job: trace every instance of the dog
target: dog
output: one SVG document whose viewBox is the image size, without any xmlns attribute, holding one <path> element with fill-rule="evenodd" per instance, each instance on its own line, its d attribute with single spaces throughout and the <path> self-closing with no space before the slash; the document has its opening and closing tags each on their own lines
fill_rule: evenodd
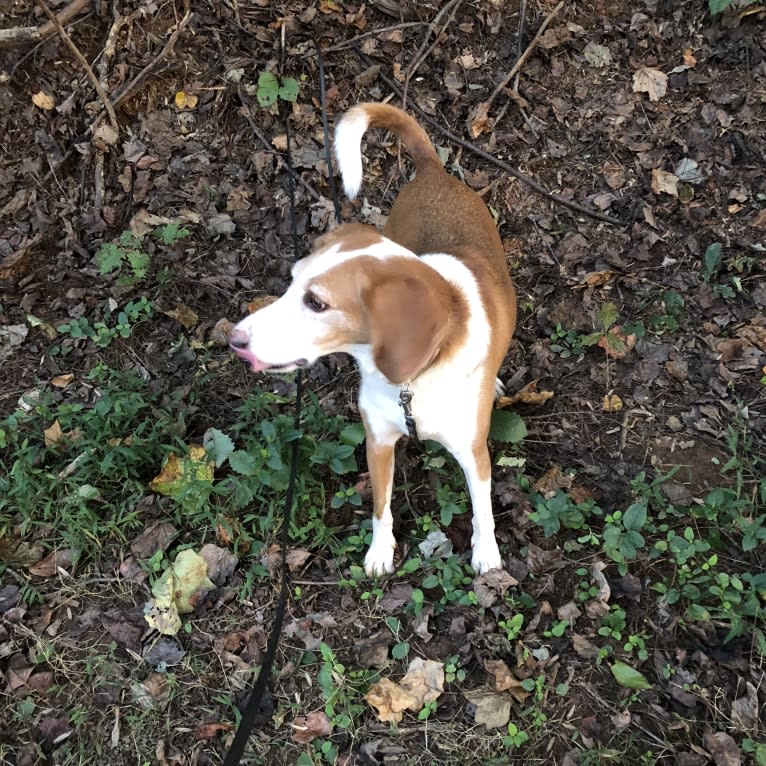
<svg viewBox="0 0 766 766">
<path fill-rule="evenodd" d="M 373 497 L 372 541 L 365 558 L 365 573 L 375 577 L 393 571 L 395 546 L 391 508 L 395 443 L 409 432 L 400 400 L 402 390 L 411 394 L 411 412 L 419 438 L 437 440 L 451 452 L 464 471 L 473 509 L 472 568 L 479 574 L 502 567 L 493 518 L 490 481 L 491 465 L 487 442 L 498 373 L 510 343 L 516 320 L 516 299 L 495 222 L 479 195 L 444 170 L 428 135 L 412 117 L 390 104 L 362 103 L 348 110 L 335 129 L 335 153 L 346 193 L 353 200 L 362 185 L 361 139 L 369 128 L 385 128 L 399 138 L 415 164 L 416 176 L 397 195 L 382 235 L 372 226 L 346 223 L 317 239 L 312 253 L 292 267 L 292 283 L 281 298 L 241 320 L 230 332 L 229 343 L 235 353 L 250 364 L 252 371 L 286 372 L 308 366 L 327 353 L 346 352 L 355 358 L 362 376 L 358 404 L 366 432 L 366 452 Z"/>
</svg>

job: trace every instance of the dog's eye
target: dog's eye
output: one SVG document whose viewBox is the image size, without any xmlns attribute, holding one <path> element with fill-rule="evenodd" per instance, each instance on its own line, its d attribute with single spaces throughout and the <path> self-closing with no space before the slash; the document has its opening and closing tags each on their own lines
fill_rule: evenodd
<svg viewBox="0 0 766 766">
<path fill-rule="evenodd" d="M 312 312 L 320 313 L 328 309 L 330 307 L 320 299 L 312 292 L 306 292 L 303 298 L 304 303 Z"/>
</svg>

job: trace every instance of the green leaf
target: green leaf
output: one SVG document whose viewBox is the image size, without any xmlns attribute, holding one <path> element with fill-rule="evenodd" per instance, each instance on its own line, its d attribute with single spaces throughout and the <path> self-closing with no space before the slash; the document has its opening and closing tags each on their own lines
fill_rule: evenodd
<svg viewBox="0 0 766 766">
<path fill-rule="evenodd" d="M 604 330 L 608 330 L 615 322 L 618 316 L 618 310 L 615 304 L 610 301 L 602 306 L 598 313 L 599 320 Z"/>
<path fill-rule="evenodd" d="M 298 82 L 293 78 L 287 77 L 282 79 L 282 84 L 278 92 L 279 97 L 285 101 L 296 102 L 299 91 L 299 87 Z"/>
<path fill-rule="evenodd" d="M 239 474 L 247 476 L 254 476 L 257 472 L 258 466 L 256 458 L 249 452 L 242 450 L 236 450 L 229 455 L 229 464 L 232 470 Z"/>
<path fill-rule="evenodd" d="M 516 413 L 503 410 L 493 410 L 490 431 L 490 437 L 496 440 L 511 443 L 520 443 L 527 435 L 527 429 L 522 418 Z"/>
<path fill-rule="evenodd" d="M 732 0 L 708 0 L 708 4 L 711 15 L 715 15 L 723 11 L 730 6 Z"/>
<path fill-rule="evenodd" d="M 611 671 L 618 684 L 626 688 L 637 690 L 651 689 L 651 685 L 644 675 L 627 664 L 620 661 L 615 661 L 611 667 Z"/>
<path fill-rule="evenodd" d="M 407 642 L 401 642 L 396 644 L 392 648 L 392 658 L 400 660 L 406 658 L 409 652 L 410 648 L 410 644 Z"/>
<path fill-rule="evenodd" d="M 271 72 L 263 72 L 259 77 L 257 88 L 257 99 L 261 107 L 268 107 L 274 104 L 277 99 L 279 88 L 277 78 Z"/>
<path fill-rule="evenodd" d="M 211 427 L 205 434 L 203 438 L 203 442 L 209 457 L 214 460 L 216 467 L 220 467 L 235 450 L 235 445 L 228 435 L 217 429 Z"/>
<path fill-rule="evenodd" d="M 363 423 L 359 422 L 347 425 L 339 434 L 339 438 L 342 443 L 353 446 L 357 446 L 363 442 L 365 437 L 365 431 Z"/>
<path fill-rule="evenodd" d="M 121 268 L 125 255 L 125 251 L 121 248 L 113 243 L 107 243 L 102 246 L 96 254 L 95 258 L 101 274 L 104 275 Z"/>
<path fill-rule="evenodd" d="M 647 503 L 645 499 L 642 499 L 629 506 L 624 513 L 622 519 L 624 527 L 628 530 L 640 530 L 645 524 L 647 517 Z"/>
<path fill-rule="evenodd" d="M 139 250 L 131 250 L 127 252 L 127 257 L 134 275 L 138 279 L 142 279 L 146 276 L 150 262 L 150 256 L 149 254 Z"/>
<path fill-rule="evenodd" d="M 712 243 L 706 250 L 704 257 L 704 267 L 702 275 L 705 282 L 709 282 L 712 277 L 719 268 L 721 261 L 721 251 L 722 247 L 721 243 Z"/>
</svg>

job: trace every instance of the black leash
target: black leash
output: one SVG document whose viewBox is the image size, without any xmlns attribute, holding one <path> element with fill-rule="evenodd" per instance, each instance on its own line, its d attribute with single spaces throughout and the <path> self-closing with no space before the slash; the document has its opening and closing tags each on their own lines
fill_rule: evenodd
<svg viewBox="0 0 766 766">
<path fill-rule="evenodd" d="M 289 592 L 289 573 L 286 556 L 289 541 L 289 529 L 294 497 L 299 439 L 295 438 L 292 444 L 289 475 L 285 498 L 284 515 L 281 537 L 281 586 L 267 647 L 258 676 L 254 684 L 234 738 L 223 762 L 223 766 L 239 766 L 248 740 L 258 719 L 268 718 L 265 708 L 268 681 L 281 633 Z M 329 137 L 327 117 L 324 70 L 320 47 L 315 44 L 319 66 L 322 116 L 329 181 L 337 222 L 341 222 L 340 207 L 336 191 Z M 295 259 L 300 258 L 300 245 L 298 233 L 295 198 L 295 174 L 292 163 L 289 115 L 285 115 L 287 180 L 290 204 L 291 229 Z M 303 381 L 302 372 L 299 368 L 296 378 L 296 395 L 294 415 L 294 427 L 297 431 L 300 426 Z"/>
</svg>

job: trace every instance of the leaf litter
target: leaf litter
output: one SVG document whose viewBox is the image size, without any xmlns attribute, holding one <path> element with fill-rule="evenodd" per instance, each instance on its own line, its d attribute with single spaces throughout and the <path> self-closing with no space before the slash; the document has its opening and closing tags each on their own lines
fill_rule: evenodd
<svg viewBox="0 0 766 766">
<path fill-rule="evenodd" d="M 526 725 L 515 713 L 532 705 L 515 684 L 543 675 L 548 688 L 542 708 L 558 725 L 539 752 L 558 763 L 578 763 L 588 748 L 607 757 L 632 736 L 650 750 L 663 741 L 663 763 L 758 763 L 743 742 L 763 740 L 763 676 L 742 642 L 724 642 L 713 620 L 689 624 L 650 591 L 658 573 L 647 564 L 633 589 L 565 533 L 545 539 L 529 518 L 537 502 L 512 482 L 511 460 L 521 460 L 537 494 L 619 508 L 639 470 L 655 475 L 680 465 L 671 502 L 697 502 L 710 487 L 711 466 L 726 464 L 726 425 L 740 419 L 758 437 L 764 368 L 762 266 L 763 198 L 763 105 L 750 86 L 763 72 L 763 43 L 752 33 L 759 14 L 710 18 L 690 2 L 666 11 L 653 2 L 632 9 L 607 3 L 598 9 L 568 8 L 553 22 L 519 75 L 518 101 L 502 114 L 486 96 L 513 65 L 517 17 L 492 4 L 460 9 L 413 80 L 409 97 L 461 136 L 465 132 L 562 195 L 608 210 L 630 224 L 622 230 L 575 219 L 464 152 L 455 167 L 487 176 L 485 198 L 497 215 L 502 232 L 524 243 L 508 250 L 521 300 L 517 342 L 501 378 L 514 381 L 506 430 L 524 454 L 504 454 L 495 475 L 499 535 L 509 555 L 509 580 L 466 586 L 482 607 L 439 603 L 437 590 L 427 593 L 421 615 L 410 614 L 422 582 L 417 573 L 352 590 L 329 585 L 347 577 L 349 561 L 308 539 L 288 551 L 302 599 L 292 601 L 291 633 L 278 659 L 277 722 L 255 745 L 265 762 L 279 762 L 298 733 L 336 744 L 343 760 L 355 747 L 373 762 L 405 762 L 429 740 L 411 730 L 421 709 L 402 708 L 399 732 L 361 714 L 355 739 L 333 724 L 315 684 L 316 665 L 300 664 L 303 651 L 329 644 L 351 671 L 356 664 L 395 680 L 406 670 L 390 654 L 395 641 L 380 620 L 395 615 L 411 648 L 432 662 L 455 656 L 467 679 L 445 682 L 432 723 L 451 726 L 477 763 L 509 753 L 486 735 L 484 726 Z M 101 123 L 89 138 L 91 93 L 70 88 L 83 74 L 57 38 L 49 39 L 36 58 L 20 61 L 22 51 L 3 52 L 0 61 L 1 124 L 12 159 L 0 174 L 0 355 L 4 413 L 26 392 L 34 399 L 48 383 L 67 403 L 96 407 L 88 372 L 103 358 L 135 369 L 168 397 L 188 401 L 195 446 L 208 427 L 224 430 L 253 380 L 234 371 L 224 350 L 227 327 L 264 297 L 281 293 L 289 280 L 287 210 L 282 164 L 271 148 L 284 145 L 284 126 L 274 112 L 252 111 L 271 146 L 261 147 L 240 110 L 253 108 L 261 67 L 241 66 L 237 89 L 230 60 L 215 77 L 215 30 L 234 59 L 251 60 L 253 40 L 274 57 L 281 29 L 262 2 L 234 17 L 232 9 L 200 9 L 195 34 L 169 52 L 170 70 L 144 81 L 120 103 L 121 134 Z M 20 578 L 0 586 L 0 659 L 19 763 L 37 741 L 63 763 L 77 738 L 126 749 L 125 720 L 132 707 L 172 711 L 173 736 L 160 727 L 142 758 L 163 763 L 206 762 L 200 743 L 219 752 L 232 727 L 229 707 L 260 661 L 273 608 L 274 548 L 235 551 L 236 523 L 211 518 L 210 539 L 191 539 L 173 504 L 198 481 L 207 484 L 229 470 L 184 447 L 139 514 L 122 550 L 115 544 L 68 560 L 72 546 L 47 547 L 45 527 L 31 539 L 0 538 L 3 560 Z M 287 3 L 282 16 L 297 75 L 316 76 L 312 60 L 299 57 L 309 36 L 334 43 L 370 31 L 361 42 L 372 68 L 345 52 L 327 55 L 332 117 L 359 97 L 376 101 L 389 95 L 381 74 L 402 82 L 424 32 L 417 26 L 391 30 L 381 2 L 365 8 Z M 72 318 L 105 319 L 116 303 L 143 291 L 93 269 L 95 252 L 127 230 L 141 238 L 176 220 L 193 229 L 193 243 L 152 252 L 153 265 L 168 276 L 155 318 L 104 355 L 91 343 L 58 332 Z M 190 595 L 190 632 L 158 638 L 138 608 L 181 546 L 200 553 L 208 582 Z M 303 84 L 294 110 L 300 176 L 318 195 L 299 184 L 300 235 L 307 248 L 331 217 L 317 109 Z M 171 8 L 155 9 L 152 35 L 136 35 L 128 8 L 117 32 L 125 62 L 111 70 L 111 86 L 156 57 L 177 20 Z M 619 608 L 633 631 L 646 631 L 651 660 L 640 664 L 617 644 L 618 657 L 597 661 L 605 643 L 597 628 Z M 122 725 L 77 730 L 68 707 L 49 692 L 58 685 L 86 704 L 97 686 Z M 367 216 L 380 221 L 390 207 L 386 158 L 367 150 Z M 354 417 L 336 367 L 321 363 L 308 373 L 330 410 Z M 93 453 L 77 453 L 78 433 L 48 419 L 48 449 L 75 452 L 59 480 L 70 479 Z M 95 57 L 115 19 L 95 14 L 69 33 Z M 645 692 L 620 683 L 612 672 L 619 661 L 652 684 Z M 624 343 L 577 349 L 578 338 L 608 332 Z M 449 547 L 434 534 L 422 558 L 450 562 Z M 722 260 L 704 280 L 704 255 L 711 242 L 722 242 Z M 610 302 L 620 308 L 612 331 L 597 322 L 599 307 Z M 88 648 L 115 661 L 87 678 Z M 189 394 L 208 347 L 206 393 Z M 513 642 L 498 625 L 523 612 L 525 622 Z M 638 319 L 649 329 L 628 349 L 626 323 Z M 410 501 L 418 512 L 432 493 L 425 479 Z M 252 588 L 241 589 L 250 564 L 267 570 Z M 19 5 L 2 22 L 24 27 L 29 20 Z M 210 70 L 209 82 L 188 82 L 177 72 Z M 165 666 L 181 679 L 188 696 L 175 697 Z M 97 201 L 98 157 L 105 158 L 102 207 Z M 29 576 L 43 603 L 20 598 Z M 575 670 L 566 695 L 553 694 L 568 668 Z M 51 643 L 63 661 L 36 652 L 40 639 Z M 278 718 L 299 697 L 304 717 Z M 426 8 L 413 10 L 422 25 L 434 20 Z M 592 590 L 575 604 L 577 581 Z M 289 394 L 291 384 L 274 380 L 277 395 Z M 560 637 L 552 634 L 557 620 L 571 624 Z M 47 712 L 24 718 L 30 703 Z M 522 591 L 536 606 L 516 603 Z M 360 217 L 345 203 L 345 218 Z"/>
</svg>

